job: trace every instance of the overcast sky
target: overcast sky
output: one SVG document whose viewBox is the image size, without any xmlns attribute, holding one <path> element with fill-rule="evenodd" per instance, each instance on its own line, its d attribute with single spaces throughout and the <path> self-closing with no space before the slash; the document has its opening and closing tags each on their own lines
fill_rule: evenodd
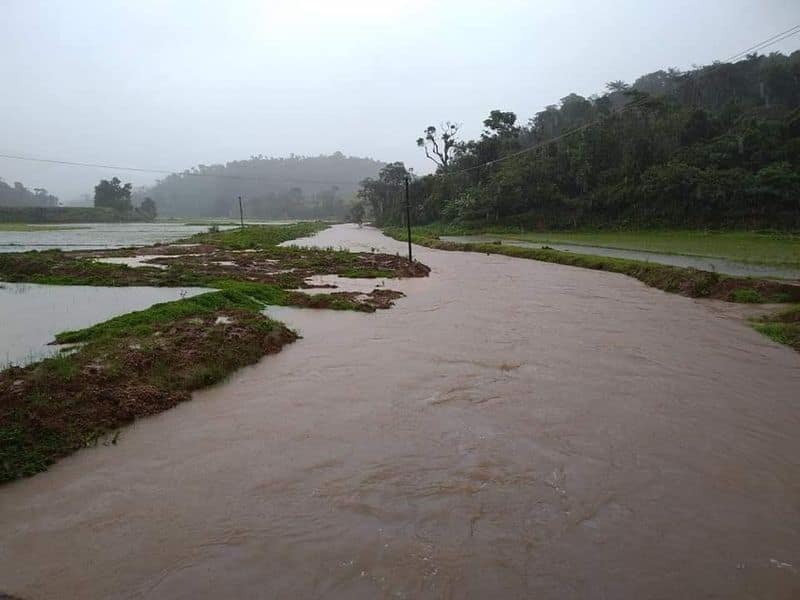
<svg viewBox="0 0 800 600">
<path fill-rule="evenodd" d="M 632 80 L 644 73 L 671 66 L 684 69 L 727 57 L 800 22 L 800 0 L 583 0 L 458 0 L 416 1 L 351 0 L 227 1 L 0 0 L 0 153 L 171 170 L 262 155 L 342 153 L 405 162 L 421 173 L 431 168 L 414 143 L 424 126 L 450 120 L 463 123 L 466 136 L 477 136 L 490 109 L 513 110 L 524 120 L 573 91 L 585 95 L 601 91 L 609 79 Z M 152 182 L 154 176 L 0 160 L 0 178 L 21 181 L 28 187 L 45 187 L 66 201 L 91 190 L 99 178 L 116 174 L 139 185 Z M 789 51 L 800 48 L 800 35 L 769 49 Z"/>
</svg>

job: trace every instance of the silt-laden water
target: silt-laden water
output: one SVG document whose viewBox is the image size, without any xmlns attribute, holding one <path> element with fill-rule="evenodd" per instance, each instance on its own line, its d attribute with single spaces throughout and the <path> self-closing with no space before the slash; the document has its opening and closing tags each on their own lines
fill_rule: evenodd
<svg viewBox="0 0 800 600">
<path fill-rule="evenodd" d="M 391 310 L 368 314 L 277 308 L 269 312 L 300 330 L 304 338 L 172 410 L 124 429 L 117 445 L 87 449 L 56 464 L 50 471 L 0 488 L 0 588 L 28 598 L 538 598 L 797 598 L 800 594 L 800 356 L 697 301 L 651 289 L 625 276 L 501 256 L 414 249 L 433 270 L 429 278 L 386 283 L 408 294 Z M 313 238 L 321 246 L 404 249 L 373 230 L 339 225 Z"/>
</svg>

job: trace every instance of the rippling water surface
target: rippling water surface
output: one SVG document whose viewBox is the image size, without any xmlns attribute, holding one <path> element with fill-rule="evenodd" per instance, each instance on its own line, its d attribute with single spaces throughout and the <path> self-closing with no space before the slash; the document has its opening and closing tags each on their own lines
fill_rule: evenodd
<svg viewBox="0 0 800 600">
<path fill-rule="evenodd" d="M 278 308 L 269 311 L 300 331 L 304 338 L 172 410 L 125 429 L 117 445 L 87 449 L 58 463 L 48 472 L 0 488 L 0 588 L 30 598 L 742 598 L 800 598 L 800 356 L 699 302 L 654 290 L 624 276 L 493 255 L 415 249 L 433 270 L 430 278 L 386 283 L 408 294 L 393 309 L 370 314 Z M 312 238 L 316 244 L 403 252 L 403 246 L 372 230 L 339 225 Z"/>
</svg>

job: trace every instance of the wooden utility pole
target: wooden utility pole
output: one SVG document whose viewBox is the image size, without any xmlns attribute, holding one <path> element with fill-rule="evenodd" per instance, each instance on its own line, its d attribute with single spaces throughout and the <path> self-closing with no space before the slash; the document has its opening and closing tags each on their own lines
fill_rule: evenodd
<svg viewBox="0 0 800 600">
<path fill-rule="evenodd" d="M 409 182 L 409 176 L 406 174 L 404 179 L 405 185 L 406 216 L 407 226 L 408 254 L 408 259 L 410 263 L 413 262 L 412 257 L 411 227 L 411 214 L 410 205 Z"/>
<path fill-rule="evenodd" d="M 241 228 L 244 229 L 243 214 L 243 210 L 242 197 L 238 195 L 238 199 L 240 211 L 240 218 Z"/>
</svg>

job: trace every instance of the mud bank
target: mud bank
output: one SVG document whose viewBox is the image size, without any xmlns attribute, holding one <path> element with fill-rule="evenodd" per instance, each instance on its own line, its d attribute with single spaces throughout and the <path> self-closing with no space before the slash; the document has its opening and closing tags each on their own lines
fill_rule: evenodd
<svg viewBox="0 0 800 600">
<path fill-rule="evenodd" d="M 280 308 L 275 313 L 304 339 L 176 407 L 122 431 L 118 445 L 91 447 L 59 462 L 50 471 L 0 488 L 0 588 L 26 598 L 220 598 L 225 597 L 358 598 L 796 598 L 800 592 L 798 534 L 800 527 L 800 441 L 796 435 L 800 420 L 800 357 L 736 320 L 710 312 L 703 302 L 656 290 L 622 275 L 502 256 L 415 248 L 419 258 L 432 267 L 432 277 L 400 280 L 393 286 L 407 295 L 391 310 L 370 315 Z M 402 246 L 369 229 L 337 227 L 317 235 L 319 244 L 402 251 Z"/>
</svg>

